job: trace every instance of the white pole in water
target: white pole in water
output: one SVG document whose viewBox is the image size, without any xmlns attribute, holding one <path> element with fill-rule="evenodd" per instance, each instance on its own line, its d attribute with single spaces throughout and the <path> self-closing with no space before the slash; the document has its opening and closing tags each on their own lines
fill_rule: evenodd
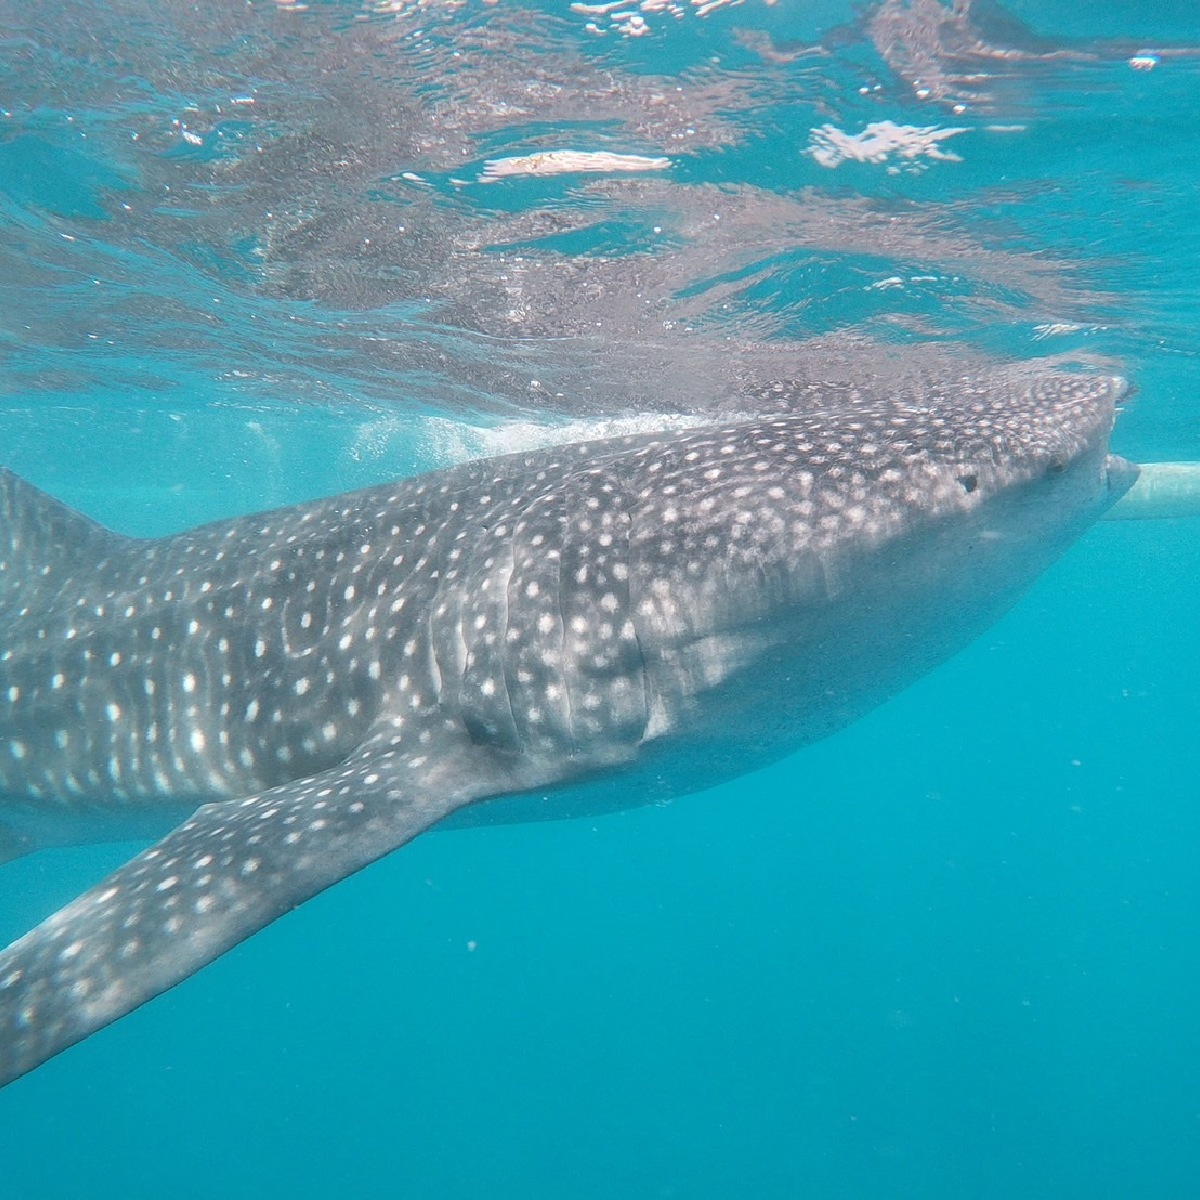
<svg viewBox="0 0 1200 1200">
<path fill-rule="evenodd" d="M 1200 516 L 1200 462 L 1166 462 L 1160 463 L 1139 464 L 1139 477 L 1128 493 L 1104 515 L 1106 520 L 1125 520 L 1165 519 Z"/>
</svg>

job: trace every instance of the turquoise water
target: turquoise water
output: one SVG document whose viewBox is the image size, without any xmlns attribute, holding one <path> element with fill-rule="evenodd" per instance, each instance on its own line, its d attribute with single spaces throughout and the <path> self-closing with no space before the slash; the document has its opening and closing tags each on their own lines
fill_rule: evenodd
<svg viewBox="0 0 1200 1200">
<path fill-rule="evenodd" d="M 612 15 L 511 7 L 208 4 L 75 3 L 57 11 L 0 0 L 0 461 L 118 528 L 146 534 L 367 483 L 471 454 L 701 408 L 749 380 L 826 372 L 880 380 L 995 355 L 1097 364 L 1126 373 L 1138 388 L 1113 441 L 1138 460 L 1200 459 L 1194 366 L 1200 347 L 1200 23 L 1191 4 L 975 7 L 964 25 L 931 5 L 774 4 L 644 14 L 645 36 L 622 36 Z M 1192 1197 L 1200 1193 L 1200 1025 L 1197 1021 L 1200 521 L 1100 523 L 979 643 L 861 722 L 785 763 L 697 797 L 597 820 L 430 835 L 304 906 L 179 987 L 0 1093 L 0 1198 L 157 1197 Z M 18 936 L 135 851 L 123 845 L 43 852 L 0 869 L 0 942 Z M 512 175 L 481 183 L 485 161 L 567 149 L 672 159 L 664 171 Z M 915 130 L 879 161 L 819 158 L 882 121 Z"/>
</svg>

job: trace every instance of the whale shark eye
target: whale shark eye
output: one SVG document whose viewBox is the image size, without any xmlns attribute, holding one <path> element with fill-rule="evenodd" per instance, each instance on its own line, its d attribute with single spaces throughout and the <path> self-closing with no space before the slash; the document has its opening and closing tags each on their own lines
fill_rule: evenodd
<svg viewBox="0 0 1200 1200">
<path fill-rule="evenodd" d="M 978 488 L 978 478 L 977 474 L 972 472 L 957 476 L 957 480 L 967 494 L 973 493 Z"/>
</svg>

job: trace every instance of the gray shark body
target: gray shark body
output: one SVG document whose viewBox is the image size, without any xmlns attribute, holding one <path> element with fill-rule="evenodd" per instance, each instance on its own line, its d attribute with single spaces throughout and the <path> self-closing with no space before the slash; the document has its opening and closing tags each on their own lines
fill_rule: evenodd
<svg viewBox="0 0 1200 1200">
<path fill-rule="evenodd" d="M 975 637 L 1116 497 L 1133 473 L 1106 451 L 1120 380 L 1058 375 L 1018 390 L 966 382 L 950 397 L 913 396 L 824 406 L 683 432 L 582 444 L 472 463 L 417 479 L 147 541 L 108 532 L 9 474 L 0 477 L 0 852 L 162 828 L 166 836 L 0 954 L 0 1082 L 6 1082 L 184 978 L 284 912 L 435 824 L 579 815 L 684 794 L 775 759 L 855 719 Z"/>
</svg>

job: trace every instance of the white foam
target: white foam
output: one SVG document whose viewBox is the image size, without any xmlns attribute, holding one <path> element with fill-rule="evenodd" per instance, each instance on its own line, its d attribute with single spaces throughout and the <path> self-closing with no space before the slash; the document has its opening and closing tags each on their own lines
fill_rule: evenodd
<svg viewBox="0 0 1200 1200">
<path fill-rule="evenodd" d="M 380 459 L 403 446 L 418 459 L 418 469 L 434 469 L 480 458 L 530 451 L 553 445 L 693 428 L 712 422 L 710 417 L 650 412 L 621 417 L 602 417 L 551 423 L 516 421 L 494 426 L 475 426 L 437 416 L 413 419 L 380 418 L 361 426 L 350 451 L 356 459 Z"/>
<path fill-rule="evenodd" d="M 918 160 L 961 161 L 961 157 L 941 145 L 945 140 L 968 131 L 963 127 L 940 128 L 935 126 L 919 127 L 899 124 L 887 120 L 868 124 L 858 134 L 850 134 L 830 124 L 811 130 L 809 147 L 806 152 L 822 167 L 833 169 L 848 161 L 886 165 L 891 173 L 905 169 L 922 169 L 925 164 Z"/>
</svg>

